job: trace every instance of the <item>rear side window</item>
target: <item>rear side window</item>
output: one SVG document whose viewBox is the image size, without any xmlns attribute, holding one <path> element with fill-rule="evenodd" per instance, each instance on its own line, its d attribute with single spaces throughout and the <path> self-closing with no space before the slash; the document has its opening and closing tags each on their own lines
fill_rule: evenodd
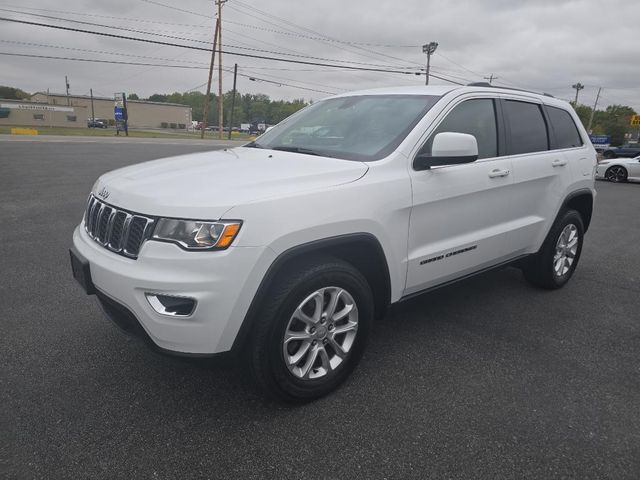
<svg viewBox="0 0 640 480">
<path fill-rule="evenodd" d="M 494 101 L 491 99 L 473 99 L 465 101 L 454 108 L 438 126 L 421 150 L 421 153 L 431 153 L 431 148 L 434 137 L 437 133 L 446 132 L 450 132 L 463 133 L 472 135 L 476 138 L 478 146 L 478 159 L 490 158 L 498 156 L 498 142 Z"/>
<path fill-rule="evenodd" d="M 513 155 L 527 153 L 545 151 L 549 149 L 549 141 L 546 123 L 539 105 L 532 103 L 517 101 L 507 100 L 504 102 L 505 112 L 511 133 L 509 145 L 509 154 Z"/>
<path fill-rule="evenodd" d="M 556 147 L 560 149 L 565 148 L 578 147 L 583 145 L 583 142 L 573 119 L 569 113 L 563 109 L 552 107 L 547 107 L 547 110 L 556 139 Z"/>
</svg>

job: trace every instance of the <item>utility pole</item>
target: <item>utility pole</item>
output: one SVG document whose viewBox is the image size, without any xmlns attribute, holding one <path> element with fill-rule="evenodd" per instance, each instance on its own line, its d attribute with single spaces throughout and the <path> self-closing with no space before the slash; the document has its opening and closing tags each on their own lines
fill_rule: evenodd
<svg viewBox="0 0 640 480">
<path fill-rule="evenodd" d="M 95 121 L 94 105 L 94 101 L 93 96 L 92 89 L 90 89 L 91 105 L 91 114 L 92 112 L 91 120 L 94 121 Z"/>
<path fill-rule="evenodd" d="M 124 92 L 122 93 L 123 107 L 123 116 L 124 122 L 125 136 L 129 137 L 128 136 L 128 115 L 127 104 L 126 93 Z"/>
<path fill-rule="evenodd" d="M 69 84 L 67 76 L 65 76 L 66 93 L 67 101 L 67 105 L 69 106 L 71 105 L 70 100 L 69 94 L 70 84 Z"/>
<path fill-rule="evenodd" d="M 429 85 L 430 65 L 430 59 L 431 55 L 435 52 L 438 46 L 438 42 L 430 42 L 430 43 L 423 45 L 423 53 L 427 53 L 426 74 L 426 78 L 425 85 Z"/>
<path fill-rule="evenodd" d="M 220 22 L 219 17 L 216 21 L 215 31 L 214 35 L 209 72 L 205 100 L 204 98 L 203 113 L 203 118 L 201 126 L 201 138 L 204 138 L 205 129 L 208 124 L 208 119 L 210 99 L 211 87 L 215 55 Z"/>
<path fill-rule="evenodd" d="M 602 87 L 600 87 L 597 94 L 591 114 L 587 128 L 587 132 L 591 135 L 591 128 L 598 102 Z"/>
<path fill-rule="evenodd" d="M 233 92 L 230 117 L 228 132 L 228 139 L 231 140 L 231 136 L 233 125 L 234 113 L 236 93 L 236 85 L 238 65 L 237 66 L 237 62 L 234 66 L 233 88 Z"/>
<path fill-rule="evenodd" d="M 574 102 L 574 106 L 577 106 L 578 104 L 578 99 L 579 91 L 583 89 L 584 89 L 584 85 L 583 85 L 579 82 L 573 85 L 572 84 L 572 88 L 576 90 L 576 93 Z"/>
<path fill-rule="evenodd" d="M 219 131 L 219 139 L 223 140 L 223 102 L 224 102 L 222 90 L 222 17 L 221 19 L 222 11 L 222 6 L 227 0 L 217 0 L 219 28 L 218 29 L 218 67 L 219 72 L 218 87 L 218 109 L 219 117 L 218 115 Z"/>
<path fill-rule="evenodd" d="M 489 77 L 482 77 L 487 80 L 488 80 L 490 85 L 491 85 L 493 80 L 500 78 L 495 76 L 494 76 L 493 72 Z"/>
</svg>

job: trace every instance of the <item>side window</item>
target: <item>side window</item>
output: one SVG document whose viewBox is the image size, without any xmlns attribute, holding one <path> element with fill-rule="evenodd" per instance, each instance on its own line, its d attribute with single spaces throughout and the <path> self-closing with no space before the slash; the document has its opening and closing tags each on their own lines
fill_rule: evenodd
<svg viewBox="0 0 640 480">
<path fill-rule="evenodd" d="M 569 113 L 562 109 L 554 107 L 547 107 L 547 111 L 556 137 L 557 148 L 561 149 L 564 148 L 578 147 L 583 145 L 583 142 L 578 130 L 573 119 Z"/>
<path fill-rule="evenodd" d="M 437 133 L 446 132 L 453 132 L 471 134 L 476 138 L 478 146 L 478 159 L 489 158 L 498 156 L 498 143 L 495 108 L 493 99 L 474 99 L 465 101 L 453 109 L 437 127 L 419 153 L 425 153 L 430 154 L 433 139 Z"/>
<path fill-rule="evenodd" d="M 539 105 L 532 103 L 518 101 L 506 100 L 504 103 L 506 116 L 510 129 L 509 154 L 513 155 L 527 153 L 545 151 L 549 149 L 549 141 L 546 123 Z"/>
</svg>

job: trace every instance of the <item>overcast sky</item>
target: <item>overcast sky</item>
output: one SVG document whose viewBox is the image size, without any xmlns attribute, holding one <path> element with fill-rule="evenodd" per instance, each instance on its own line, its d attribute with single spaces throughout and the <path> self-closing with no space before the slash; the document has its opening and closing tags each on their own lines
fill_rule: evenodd
<svg viewBox="0 0 640 480">
<path fill-rule="evenodd" d="M 363 0 L 267 0 L 229 0 L 223 8 L 223 43 L 227 50 L 296 59 L 323 58 L 317 62 L 373 65 L 414 72 L 424 67 L 426 58 L 420 45 L 434 40 L 440 44 L 431 62 L 433 74 L 460 82 L 479 81 L 492 74 L 498 78 L 493 83 L 547 92 L 564 99 L 574 99 L 571 85 L 581 81 L 580 103 L 593 104 L 598 86 L 604 87 L 599 105 L 628 104 L 640 112 L 640 77 L 639 42 L 640 3 L 636 0 L 456 0 L 398 0 L 390 2 Z M 64 76 L 68 74 L 72 94 L 87 94 L 92 87 L 95 95 L 112 96 L 114 92 L 124 91 L 145 97 L 151 94 L 198 89 L 204 92 L 210 54 L 206 52 L 61 31 L 0 21 L 0 52 L 203 67 L 191 69 L 91 63 L 0 55 L 0 83 L 30 91 L 64 92 Z M 213 2 L 209 0 L 64 0 L 5 0 L 0 5 L 0 16 L 206 47 L 213 35 Z M 276 99 L 319 99 L 331 93 L 367 88 L 424 83 L 424 76 L 339 70 L 225 55 L 222 62 L 226 69 L 238 63 L 240 73 L 256 79 L 238 77 L 238 91 L 266 94 Z M 34 16 L 26 12 L 159 34 L 165 37 Z M 232 88 L 232 73 L 223 73 L 224 91 Z M 432 78 L 432 84 L 447 84 L 442 80 Z M 179 41 L 165 36 L 182 37 Z"/>
</svg>

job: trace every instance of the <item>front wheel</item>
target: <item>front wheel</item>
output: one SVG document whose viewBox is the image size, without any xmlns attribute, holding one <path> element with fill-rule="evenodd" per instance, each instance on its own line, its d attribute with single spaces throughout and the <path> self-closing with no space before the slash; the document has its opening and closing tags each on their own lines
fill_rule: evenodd
<svg viewBox="0 0 640 480">
<path fill-rule="evenodd" d="M 624 167 L 615 165 L 611 167 L 606 170 L 605 175 L 606 179 L 612 182 L 619 183 L 627 181 L 628 173 Z"/>
<path fill-rule="evenodd" d="M 373 297 L 367 281 L 355 267 L 341 260 L 328 257 L 316 257 L 288 269 L 275 283 L 261 309 L 249 343 L 250 368 L 257 383 L 269 394 L 281 400 L 300 403 L 316 399 L 336 389 L 351 373 L 361 358 L 373 318 Z"/>
<path fill-rule="evenodd" d="M 554 223 L 539 252 L 531 257 L 523 266 L 523 274 L 529 282 L 539 287 L 547 289 L 559 289 L 567 283 L 576 269 L 581 253 L 583 243 L 584 227 L 581 215 L 576 210 L 566 210 Z"/>
</svg>

